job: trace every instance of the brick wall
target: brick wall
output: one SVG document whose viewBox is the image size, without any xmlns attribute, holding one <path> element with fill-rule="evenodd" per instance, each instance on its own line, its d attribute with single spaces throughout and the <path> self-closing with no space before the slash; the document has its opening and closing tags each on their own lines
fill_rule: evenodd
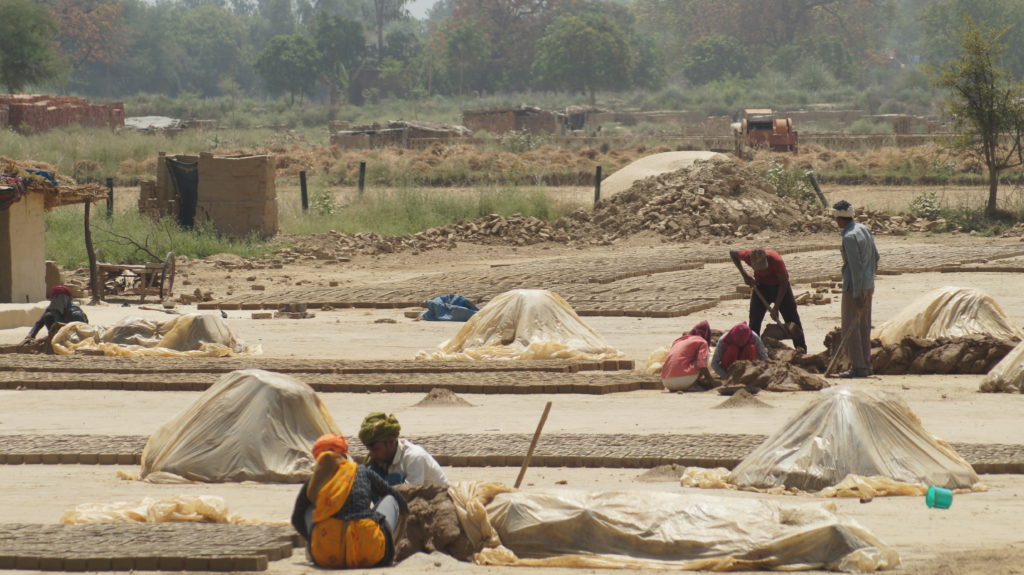
<svg viewBox="0 0 1024 575">
<path fill-rule="evenodd" d="M 6 108 L 6 113 L 0 112 L 0 129 L 10 126 L 19 131 L 37 133 L 71 125 L 81 125 L 95 127 L 123 127 L 125 116 L 124 104 L 118 101 L 108 105 L 91 104 L 86 100 L 75 97 L 62 97 L 43 95 L 22 95 L 0 94 L 0 109 Z"/>
</svg>

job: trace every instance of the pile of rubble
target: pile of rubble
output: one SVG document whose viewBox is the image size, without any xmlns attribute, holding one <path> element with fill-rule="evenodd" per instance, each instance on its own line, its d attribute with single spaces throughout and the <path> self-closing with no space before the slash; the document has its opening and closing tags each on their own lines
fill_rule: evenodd
<svg viewBox="0 0 1024 575">
<path fill-rule="evenodd" d="M 373 233 L 345 234 L 334 232 L 313 236 L 281 238 L 299 252 L 320 259 L 435 249 L 451 249 L 459 242 L 521 246 L 545 242 L 605 245 L 641 232 L 655 231 L 673 242 L 705 237 L 744 237 L 767 230 L 792 234 L 809 234 L 835 231 L 835 222 L 823 207 L 780 196 L 772 184 L 756 170 L 728 161 L 699 161 L 691 167 L 638 181 L 630 188 L 598 203 L 594 210 L 580 209 L 550 224 L 537 218 L 515 215 L 507 217 L 493 214 L 471 221 L 435 228 L 411 235 L 387 236 Z M 877 234 L 904 235 L 913 231 L 931 231 L 943 223 L 919 219 L 909 214 L 894 216 L 880 212 L 860 210 L 857 217 Z"/>
<path fill-rule="evenodd" d="M 872 361 L 874 373 L 881 375 L 919 374 L 986 374 L 1013 349 L 1016 343 L 985 335 L 973 334 L 962 337 L 930 339 L 907 337 L 903 338 L 899 344 L 879 346 L 878 340 L 872 341 Z"/>
</svg>

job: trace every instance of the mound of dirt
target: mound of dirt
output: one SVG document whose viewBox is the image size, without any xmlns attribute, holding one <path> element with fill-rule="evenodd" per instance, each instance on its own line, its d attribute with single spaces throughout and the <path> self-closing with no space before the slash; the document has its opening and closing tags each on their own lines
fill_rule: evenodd
<svg viewBox="0 0 1024 575">
<path fill-rule="evenodd" d="M 686 467 L 676 464 L 670 464 L 654 467 L 637 476 L 636 480 L 640 482 L 678 482 Z"/>
<path fill-rule="evenodd" d="M 762 361 L 738 361 L 730 366 L 727 378 L 722 384 L 729 386 L 736 385 L 751 388 L 758 388 L 770 391 L 817 391 L 830 386 L 823 377 L 809 372 L 798 366 L 779 362 L 770 359 Z"/>
<path fill-rule="evenodd" d="M 470 407 L 475 406 L 450 390 L 441 388 L 433 388 L 426 396 L 412 407 L 454 407 L 462 406 Z"/>
<path fill-rule="evenodd" d="M 712 408 L 716 409 L 757 408 L 771 408 L 772 406 L 762 401 L 745 389 L 741 389 L 734 394 L 725 401 Z"/>
<path fill-rule="evenodd" d="M 444 553 L 462 561 L 471 561 L 475 550 L 469 539 L 463 532 L 456 513 L 456 509 L 445 487 L 425 485 L 400 484 L 394 488 L 401 493 L 408 503 L 409 511 L 402 530 L 396 538 L 396 560 L 400 561 L 419 552 L 430 553 L 436 551 Z"/>
<path fill-rule="evenodd" d="M 1016 343 L 986 335 L 973 334 L 963 337 L 930 339 L 905 337 L 897 344 L 877 346 L 879 340 L 873 340 L 872 361 L 874 373 L 881 375 L 919 374 L 986 374 L 1013 349 Z"/>
</svg>

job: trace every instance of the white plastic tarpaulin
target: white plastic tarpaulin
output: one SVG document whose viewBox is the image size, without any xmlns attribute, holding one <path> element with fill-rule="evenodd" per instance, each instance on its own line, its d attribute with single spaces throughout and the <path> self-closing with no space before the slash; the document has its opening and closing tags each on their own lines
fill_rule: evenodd
<svg viewBox="0 0 1024 575">
<path fill-rule="evenodd" d="M 468 320 L 454 337 L 443 343 L 433 352 L 421 351 L 416 359 L 451 360 L 507 359 L 531 360 L 542 359 L 607 359 L 621 357 L 623 353 L 611 347 L 597 332 L 581 320 L 569 304 L 560 296 L 549 290 L 511 290 L 495 297 Z"/>
<path fill-rule="evenodd" d="M 753 498 L 712 496 L 704 493 L 637 492 L 631 491 L 595 492 L 565 489 L 513 490 L 498 484 L 460 483 L 449 489 L 465 533 L 482 549 L 474 558 L 481 564 L 598 568 L 738 570 L 811 570 L 874 571 L 898 567 L 899 555 L 854 521 L 839 515 L 823 503 L 782 504 Z"/>
<path fill-rule="evenodd" d="M 61 355 L 68 355 L 78 352 L 101 353 L 108 356 L 213 356 L 218 357 L 254 354 L 262 351 L 257 347 L 248 347 L 235 337 L 225 322 L 218 315 L 193 313 L 160 322 L 148 320 L 138 317 L 126 317 L 110 328 L 77 322 L 68 324 L 59 330 L 52 340 L 54 352 Z"/>
<path fill-rule="evenodd" d="M 1017 393 L 1024 392 L 1024 342 L 1017 345 L 985 375 L 979 389 L 984 392 L 1012 392 Z"/>
<path fill-rule="evenodd" d="M 727 476 L 726 481 L 737 486 L 764 489 L 782 487 L 804 491 L 816 491 L 837 485 L 851 474 L 865 478 L 878 477 L 911 486 L 914 494 L 923 486 L 933 485 L 950 489 L 968 489 L 978 483 L 978 477 L 971 466 L 948 445 L 929 434 L 903 399 L 887 392 L 850 384 L 825 389 L 782 427 L 750 454 Z"/>
<path fill-rule="evenodd" d="M 935 340 L 942 337 L 960 337 L 972 334 L 981 334 L 1009 340 L 1018 340 L 1024 338 L 1024 332 L 1011 322 L 999 304 L 991 297 L 978 289 L 947 286 L 930 291 L 918 298 L 889 320 L 874 330 L 872 337 L 880 340 L 884 344 L 897 344 L 906 336 Z"/>
<path fill-rule="evenodd" d="M 64 524 L 113 523 L 130 523 L 134 522 L 147 523 L 180 522 L 207 523 L 257 523 L 237 515 L 229 514 L 227 505 L 222 497 L 209 495 L 180 495 L 161 499 L 146 498 L 130 502 L 125 501 L 109 503 L 83 503 L 65 513 L 60 520 Z"/>
<path fill-rule="evenodd" d="M 337 427 L 324 405 L 309 386 L 286 375 L 254 369 L 229 372 L 206 391 L 188 408 L 162 427 L 150 437 L 143 451 L 141 479 L 152 482 L 182 480 L 206 482 L 236 482 L 245 481 L 291 483 L 304 481 L 312 471 L 314 461 L 310 450 L 315 440 L 325 433 L 338 433 Z"/>
</svg>

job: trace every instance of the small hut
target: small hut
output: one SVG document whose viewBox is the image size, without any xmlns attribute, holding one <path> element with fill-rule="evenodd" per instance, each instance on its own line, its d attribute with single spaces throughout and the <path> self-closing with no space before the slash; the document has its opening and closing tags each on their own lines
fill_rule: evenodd
<svg viewBox="0 0 1024 575">
<path fill-rule="evenodd" d="M 72 180 L 59 176 L 48 166 L 31 162 L 18 162 L 0 157 L 0 303 L 31 303 L 46 299 L 46 269 L 45 212 L 60 206 L 99 201 L 108 197 L 107 189 L 97 185 L 78 185 Z"/>
</svg>

